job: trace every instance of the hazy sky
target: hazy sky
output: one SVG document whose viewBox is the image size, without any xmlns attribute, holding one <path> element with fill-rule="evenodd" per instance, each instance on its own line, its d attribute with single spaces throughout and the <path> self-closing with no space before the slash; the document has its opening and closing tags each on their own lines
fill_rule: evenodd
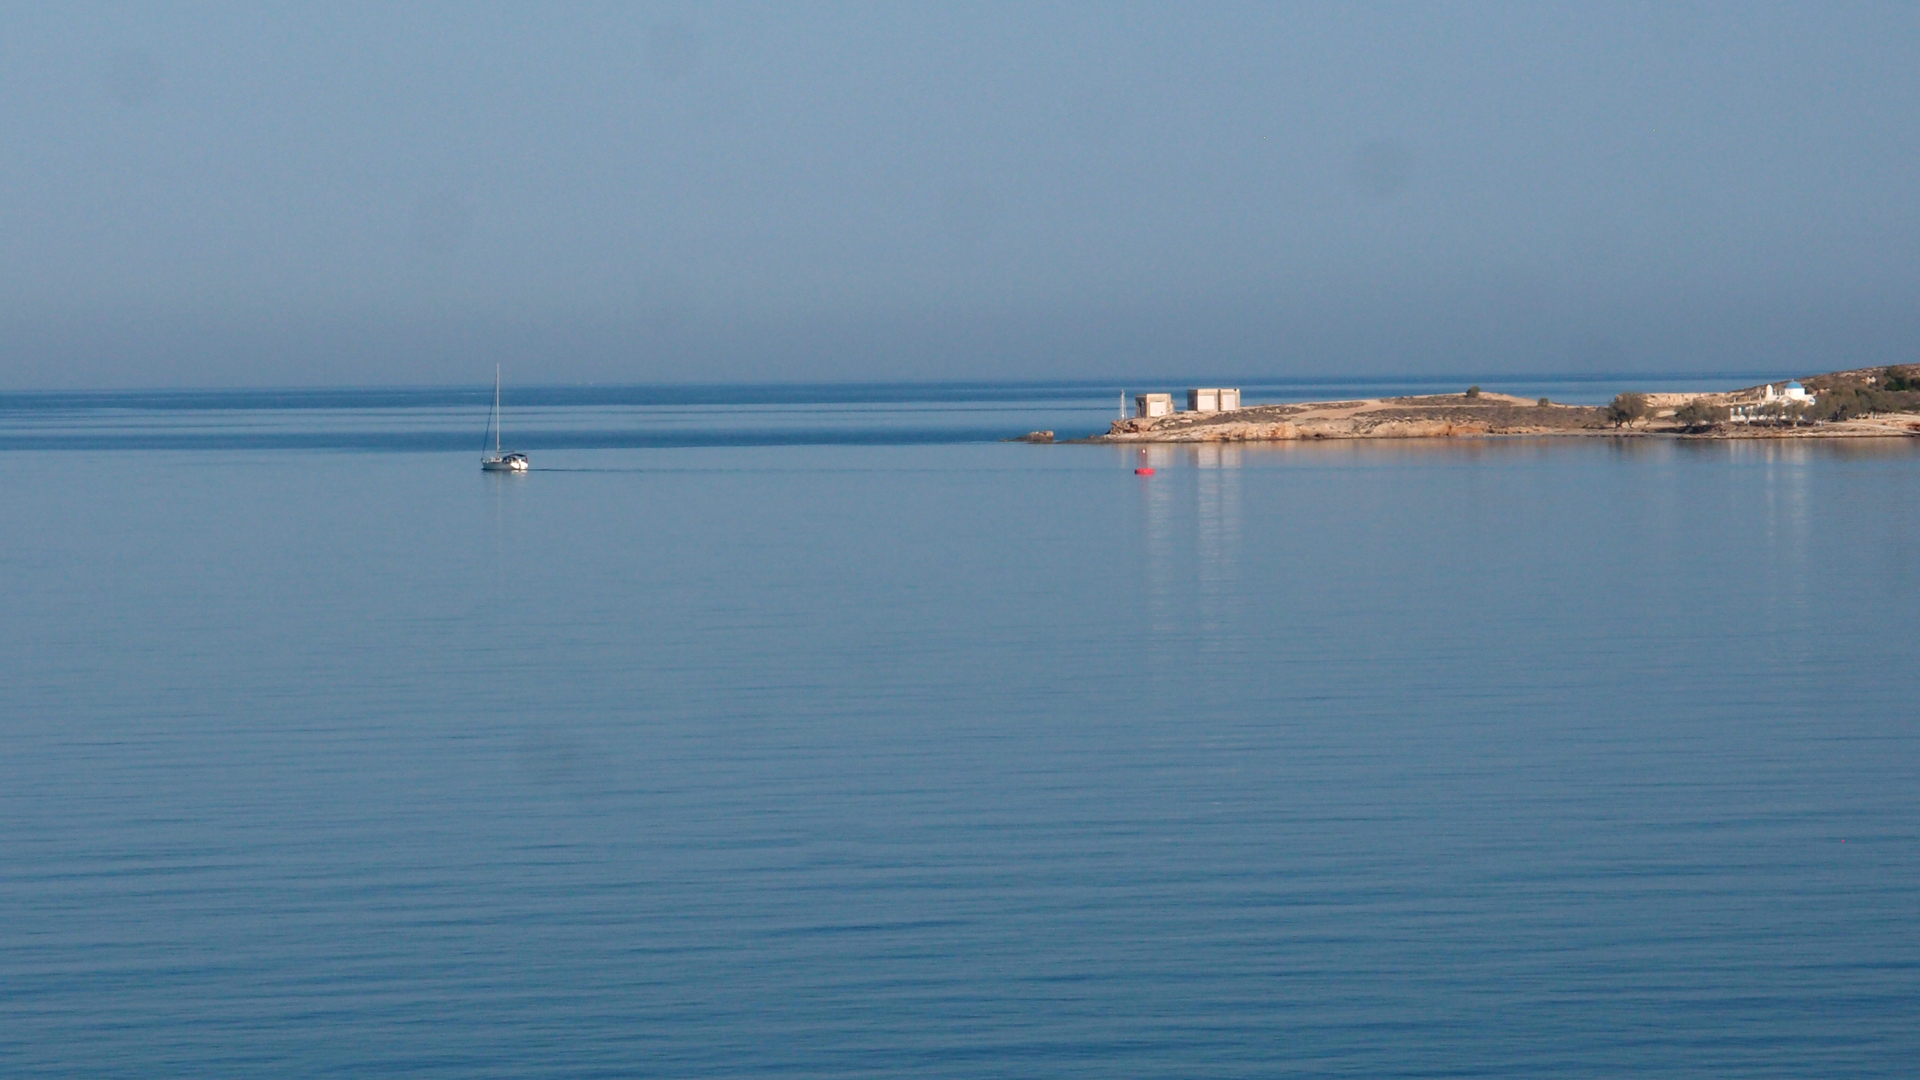
<svg viewBox="0 0 1920 1080">
<path fill-rule="evenodd" d="M 763 379 L 918 379 L 1781 369 L 1792 373 L 1920 358 L 1920 5 L 1653 4 L 1158 5 L 9 4 L 0 13 L 0 387 L 477 382 L 501 362 L 519 383 Z"/>
</svg>

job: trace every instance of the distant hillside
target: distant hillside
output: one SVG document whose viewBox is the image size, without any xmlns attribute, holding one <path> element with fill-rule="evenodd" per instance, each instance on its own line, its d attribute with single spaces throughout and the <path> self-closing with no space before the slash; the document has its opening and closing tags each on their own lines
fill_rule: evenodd
<svg viewBox="0 0 1920 1080">
<path fill-rule="evenodd" d="M 1799 380 L 1810 390 L 1819 393 L 1837 390 L 1890 390 L 1897 391 L 1920 390 L 1920 364 L 1907 364 L 1845 370 L 1805 377 Z"/>
</svg>

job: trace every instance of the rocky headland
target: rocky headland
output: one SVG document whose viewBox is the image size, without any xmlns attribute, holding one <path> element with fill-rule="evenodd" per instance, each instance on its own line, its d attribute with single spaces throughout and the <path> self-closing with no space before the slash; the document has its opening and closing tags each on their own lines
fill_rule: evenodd
<svg viewBox="0 0 1920 1080">
<path fill-rule="evenodd" d="M 1626 438 L 1651 437 L 1734 439 L 1920 437 L 1920 365 L 1827 373 L 1800 381 L 1806 398 L 1782 396 L 1788 381 L 1727 392 L 1621 394 L 1608 406 L 1569 405 L 1471 389 L 1464 393 L 1255 406 L 1215 412 L 1185 412 L 1115 421 L 1107 432 L 1081 441 L 1099 443 L 1154 443 L 1548 436 Z"/>
</svg>

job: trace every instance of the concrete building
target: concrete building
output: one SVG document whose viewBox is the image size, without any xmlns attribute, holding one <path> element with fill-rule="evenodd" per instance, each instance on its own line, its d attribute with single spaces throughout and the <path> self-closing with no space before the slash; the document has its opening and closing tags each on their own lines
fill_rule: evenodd
<svg viewBox="0 0 1920 1080">
<path fill-rule="evenodd" d="M 1171 415 L 1176 411 L 1171 393 L 1151 393 L 1136 396 L 1136 416 L 1143 418 L 1154 418 Z"/>
<path fill-rule="evenodd" d="M 1205 413 L 1236 410 L 1241 407 L 1239 388 L 1197 388 L 1188 390 L 1188 411 Z"/>
</svg>

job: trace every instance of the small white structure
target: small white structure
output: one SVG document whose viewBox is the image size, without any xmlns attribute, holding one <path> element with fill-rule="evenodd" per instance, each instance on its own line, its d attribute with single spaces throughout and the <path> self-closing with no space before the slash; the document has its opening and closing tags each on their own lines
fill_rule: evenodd
<svg viewBox="0 0 1920 1080">
<path fill-rule="evenodd" d="M 1239 388 L 1197 388 L 1188 390 L 1188 411 L 1204 413 L 1235 410 L 1241 408 Z"/>
<path fill-rule="evenodd" d="M 1731 422 L 1752 422 L 1756 420 L 1777 418 L 1785 407 L 1797 404 L 1806 405 L 1816 402 L 1816 395 L 1810 392 L 1799 381 L 1790 381 L 1777 389 L 1772 383 L 1764 386 L 1757 401 L 1730 405 L 1729 418 Z"/>
<path fill-rule="evenodd" d="M 1151 393 L 1136 396 L 1136 416 L 1143 418 L 1154 418 L 1172 415 L 1176 411 L 1172 395 L 1167 393 Z"/>
</svg>

